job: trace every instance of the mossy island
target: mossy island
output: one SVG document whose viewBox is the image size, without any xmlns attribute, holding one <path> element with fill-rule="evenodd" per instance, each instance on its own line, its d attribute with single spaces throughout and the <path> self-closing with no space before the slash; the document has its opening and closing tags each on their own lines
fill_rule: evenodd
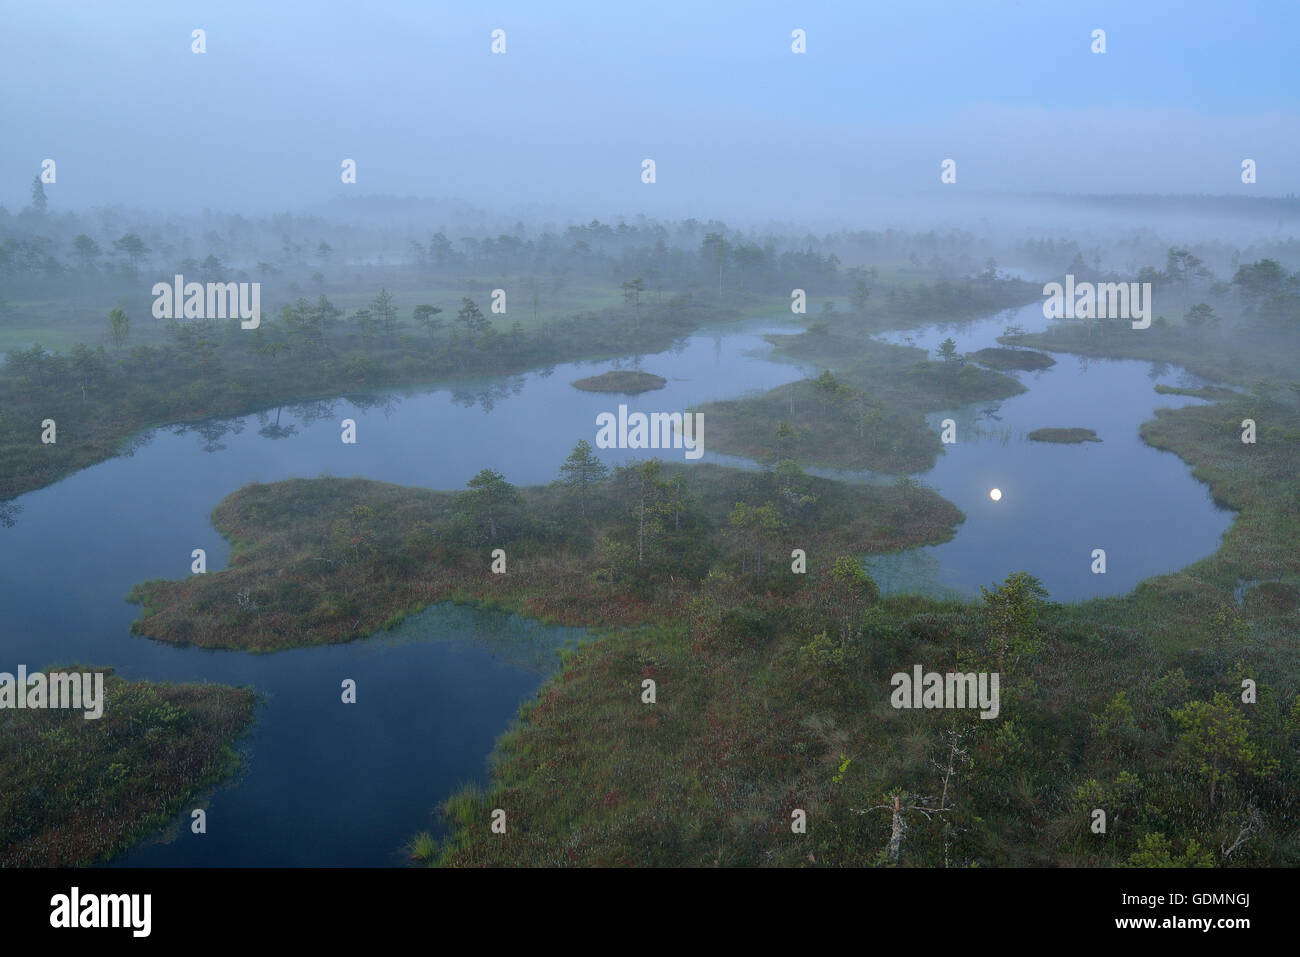
<svg viewBox="0 0 1300 957">
<path fill-rule="evenodd" d="M 1013 369 L 1029 371 L 1041 370 L 1055 365 L 1055 360 L 1047 354 L 1031 350 L 993 347 L 982 349 L 969 354 L 968 358 L 994 369 Z"/>
<path fill-rule="evenodd" d="M 1050 442 L 1066 444 L 1077 444 L 1087 442 L 1102 442 L 1093 430 L 1085 428 L 1043 428 L 1028 432 L 1028 438 L 1033 441 Z"/>
<path fill-rule="evenodd" d="M 449 600 L 504 609 L 552 623 L 606 628 L 681 622 L 694 598 L 746 603 L 750 614 L 822 601 L 823 577 L 792 576 L 779 557 L 800 546 L 811 554 L 860 556 L 948 541 L 965 516 L 931 489 L 906 480 L 892 486 L 857 485 L 808 475 L 792 463 L 766 472 L 654 460 L 608 473 L 581 442 L 558 483 L 516 488 L 493 470 L 483 470 L 463 493 L 441 492 L 362 479 L 296 479 L 247 486 L 224 498 L 212 514 L 213 523 L 234 544 L 228 569 L 177 580 L 153 580 L 136 585 L 128 599 L 144 606 L 132 632 L 175 644 L 264 652 L 351 641 L 391 627 L 430 604 Z M 496 546 L 510 550 L 509 574 L 494 574 L 483 557 Z M 658 509 L 642 518 L 641 501 Z"/>
<path fill-rule="evenodd" d="M 1236 397 L 1238 393 L 1233 390 L 1219 386 L 1210 385 L 1192 388 L 1171 386 L 1163 384 L 1156 384 L 1155 389 L 1156 394 L 1189 396 L 1209 400 L 1230 399 Z"/>
<path fill-rule="evenodd" d="M 660 376 L 640 371 L 613 370 L 603 374 L 574 381 L 571 385 L 585 391 L 626 394 L 632 395 L 663 388 L 668 380 Z"/>
</svg>

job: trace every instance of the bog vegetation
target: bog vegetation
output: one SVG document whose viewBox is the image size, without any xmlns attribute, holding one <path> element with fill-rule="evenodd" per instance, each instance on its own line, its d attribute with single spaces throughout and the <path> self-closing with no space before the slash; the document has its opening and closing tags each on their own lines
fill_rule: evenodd
<svg viewBox="0 0 1300 957">
<path fill-rule="evenodd" d="M 587 377 L 572 382 L 575 387 L 586 391 L 618 393 L 632 395 L 661 388 L 668 382 L 663 377 L 649 373 L 631 370 L 613 370 L 597 376 Z"/>
<path fill-rule="evenodd" d="M 683 619 L 605 636 L 579 650 L 522 713 L 499 747 L 490 789 L 467 788 L 444 804 L 451 836 L 439 846 L 423 841 L 423 860 L 451 865 L 600 865 L 645 864 L 836 866 L 1295 866 L 1300 857 L 1294 822 L 1300 807 L 1300 704 L 1294 637 L 1300 628 L 1300 493 L 1294 481 L 1300 457 L 1295 408 L 1241 404 L 1165 410 L 1142 433 L 1149 442 L 1185 457 L 1224 503 L 1242 511 L 1219 553 L 1178 573 L 1148 580 L 1129 596 L 1055 605 L 1028 572 L 1012 575 L 973 605 L 877 595 L 867 581 L 835 593 L 837 563 L 819 562 L 809 575 L 827 588 L 828 602 L 788 602 L 737 629 L 739 610 L 702 601 Z M 1000 671 L 1003 709 L 997 721 L 982 721 L 972 712 L 897 711 L 888 705 L 890 675 L 916 663 L 939 671 Z M 1239 420 L 1249 410 L 1277 423 L 1251 456 L 1240 455 Z M 492 835 L 487 824 L 493 808 L 509 808 L 509 832 Z M 644 704 L 639 692 L 645 678 L 656 681 L 657 703 Z M 796 808 L 807 813 L 807 834 L 791 832 Z M 1098 809 L 1106 813 L 1104 834 L 1093 830 Z"/>
<path fill-rule="evenodd" d="M 130 597 L 145 607 L 135 631 L 171 642 L 262 651 L 351 640 L 371 633 L 432 602 L 449 599 L 497 604 L 563 624 L 614 626 L 679 620 L 690 603 L 708 594 L 728 608 L 740 627 L 793 602 L 821 600 L 817 575 L 793 575 L 791 553 L 860 555 L 945 541 L 963 516 L 934 492 L 906 480 L 893 486 L 854 486 L 806 475 L 790 460 L 762 472 L 646 461 L 608 473 L 585 441 L 579 441 L 556 482 L 548 487 L 516 488 L 494 470 L 483 470 L 461 493 L 442 493 L 359 479 L 296 480 L 248 486 L 225 499 L 212 515 L 217 528 L 235 543 L 229 569 L 176 581 L 158 580 L 137 585 Z M 504 573 L 492 572 L 494 549 L 504 550 Z"/>
<path fill-rule="evenodd" d="M 253 691 L 214 684 L 175 684 L 123 680 L 108 669 L 71 666 L 54 671 L 105 671 L 105 713 L 97 720 L 85 720 L 80 711 L 68 709 L 0 710 L 0 861 L 3 867 L 43 867 L 84 865 L 104 859 L 165 824 L 190 798 L 232 773 L 240 762 L 231 745 L 250 726 L 255 702 Z"/>
<path fill-rule="evenodd" d="M 1120 322 L 1065 323 L 1034 337 L 1010 328 L 1001 348 L 964 355 L 950 338 L 931 356 L 870 338 L 872 332 L 985 314 L 1040 298 L 1040 288 L 972 262 L 973 236 L 864 231 L 803 239 L 746 235 L 719 223 L 593 223 L 559 232 L 408 236 L 403 266 L 383 266 L 390 236 L 346 231 L 288 217 L 256 227 L 236 217 L 179 239 L 125 222 L 113 228 L 47 214 L 44 204 L 15 218 L 0 210 L 3 340 L 10 350 L 0 373 L 0 521 L 4 500 L 119 452 L 142 427 L 191 419 L 216 443 L 221 417 L 315 398 L 662 348 L 705 322 L 766 310 L 789 317 L 792 288 L 822 300 L 797 334 L 772 337 L 780 353 L 820 371 L 762 395 L 708 405 L 712 447 L 751 456 L 759 471 L 643 461 L 609 472 L 580 441 L 551 487 L 519 488 L 487 469 L 460 492 L 405 488 L 362 480 L 302 479 L 239 489 L 212 516 L 234 545 L 227 570 L 137 586 L 138 632 L 163 641 L 264 652 L 361 638 L 436 600 L 480 601 L 594 629 L 500 741 L 489 786 L 462 790 L 443 805 L 449 833 L 412 839 L 415 859 L 453 865 L 562 864 L 1295 866 L 1299 864 L 1300 708 L 1294 641 L 1300 627 L 1300 412 L 1296 370 L 1300 283 L 1269 245 L 1252 262 L 1216 248 L 1220 280 L 1194 252 L 1179 247 L 1135 277 L 1155 287 L 1157 319 L 1144 331 Z M 978 604 L 881 595 L 869 573 L 872 553 L 946 540 L 962 515 L 931 491 L 904 477 L 892 486 L 856 486 L 805 474 L 813 464 L 902 473 L 930 468 L 941 445 L 924 414 L 1024 390 L 1009 372 L 1050 367 L 1051 357 L 1024 347 L 1175 363 L 1231 386 L 1160 387 L 1212 401 L 1159 414 L 1141 430 L 1146 442 L 1181 456 L 1238 517 L 1216 555 L 1115 598 L 1057 605 L 1027 569 L 989 586 Z M 229 767 L 228 744 L 252 713 L 247 691 L 112 681 L 104 722 L 0 713 L 5 848 L 1 863 L 79 862 L 111 853 Z M 264 281 L 262 327 L 153 320 L 142 290 L 177 271 L 196 281 Z M 890 674 L 919 663 L 928 670 L 1001 673 L 1001 717 L 890 708 Z M 1095 282 L 1126 280 L 1070 241 L 1017 241 L 1018 260 Z M 507 834 L 489 832 L 492 809 L 507 809 Z M 1074 428 L 1042 430 L 1050 440 L 1090 438 Z M 57 444 L 40 442 L 44 419 L 58 421 Z M 1257 443 L 1240 442 L 1245 418 L 1257 422 Z M 807 834 L 791 831 L 793 812 L 807 813 Z"/>
</svg>

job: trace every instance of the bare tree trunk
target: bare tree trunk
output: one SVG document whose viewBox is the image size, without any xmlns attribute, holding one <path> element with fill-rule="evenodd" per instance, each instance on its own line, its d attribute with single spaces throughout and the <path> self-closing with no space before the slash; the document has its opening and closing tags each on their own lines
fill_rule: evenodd
<svg viewBox="0 0 1300 957">
<path fill-rule="evenodd" d="M 897 865 L 899 858 L 905 825 L 901 813 L 901 798 L 895 794 L 893 804 L 890 841 L 888 851 L 889 860 L 892 865 Z"/>
<path fill-rule="evenodd" d="M 960 738 L 957 732 L 950 730 L 950 752 L 944 778 L 939 807 L 940 814 L 944 814 L 948 810 L 947 797 L 951 778 L 954 768 L 954 762 L 957 751 L 957 743 Z M 946 818 L 943 819 L 944 866 L 949 868 L 949 832 Z"/>
</svg>

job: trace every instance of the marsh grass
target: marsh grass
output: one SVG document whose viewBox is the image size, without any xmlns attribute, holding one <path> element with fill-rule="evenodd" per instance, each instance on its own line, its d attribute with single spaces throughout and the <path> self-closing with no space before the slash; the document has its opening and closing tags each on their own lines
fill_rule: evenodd
<svg viewBox="0 0 1300 957">
<path fill-rule="evenodd" d="M 214 684 L 172 684 L 147 681 L 126 682 L 107 669 L 73 665 L 57 671 L 105 671 L 103 717 L 86 721 L 81 711 L 59 709 L 0 711 L 0 866 L 21 867 L 80 866 L 103 860 L 166 824 L 190 798 L 233 773 L 240 761 L 231 746 L 252 722 L 255 700 L 253 691 Z"/>
<path fill-rule="evenodd" d="M 247 486 L 224 499 L 213 512 L 213 524 L 234 543 L 228 568 L 205 575 L 139 583 L 127 597 L 144 608 L 132 631 L 160 640 L 209 647 L 264 651 L 349 641 L 398 624 L 410 613 L 438 601 L 463 601 L 568 625 L 619 626 L 677 620 L 689 599 L 742 571 L 745 561 L 728 520 L 737 503 L 789 505 L 776 474 L 709 466 L 661 465 L 664 478 L 681 475 L 692 506 L 682 512 L 680 532 L 662 531 L 653 544 L 657 562 L 610 577 L 599 543 L 626 528 L 635 508 L 628 489 L 611 484 L 594 492 L 584 517 L 572 492 L 559 486 L 524 488 L 511 536 L 498 542 L 508 551 L 508 574 L 492 574 L 489 553 L 494 545 L 462 526 L 455 495 L 361 479 L 299 479 Z M 962 513 L 931 490 L 917 485 L 859 486 L 802 475 L 794 480 L 805 498 L 764 543 L 773 571 L 756 581 L 778 601 L 798 585 L 798 576 L 778 575 L 796 546 L 811 554 L 866 554 L 946 541 Z M 241 605 L 235 598 L 246 590 L 251 602 Z"/>
<path fill-rule="evenodd" d="M 710 448 L 763 461 L 791 456 L 806 465 L 899 473 L 925 471 L 932 467 L 942 447 L 938 433 L 927 426 L 925 412 L 1007 397 L 1026 391 L 1014 378 L 969 364 L 927 361 L 919 350 L 866 339 L 851 339 L 835 334 L 805 333 L 794 336 L 769 336 L 781 355 L 826 368 L 821 377 L 790 383 L 753 397 L 707 404 L 701 407 L 711 428 Z"/>
<path fill-rule="evenodd" d="M 807 605 L 764 612 L 771 627 L 732 639 L 706 614 L 685 623 L 611 633 L 580 649 L 527 707 L 497 748 L 491 788 L 464 791 L 447 802 L 454 824 L 438 862 L 449 866 L 590 865 L 872 866 L 888 862 L 889 816 L 862 812 L 895 791 L 932 797 L 940 791 L 952 733 L 958 733 L 969 762 L 956 761 L 948 814 L 911 818 L 901 862 L 912 866 L 1112 866 L 1133 862 L 1174 866 L 1195 842 L 1217 866 L 1297 866 L 1300 854 L 1292 823 L 1300 809 L 1300 673 L 1293 646 L 1300 627 L 1300 505 L 1300 423 L 1293 407 L 1234 396 L 1230 402 L 1161 411 L 1141 429 L 1146 442 L 1182 456 L 1222 504 L 1240 510 L 1218 553 L 1177 573 L 1147 580 L 1128 595 L 1043 608 L 1040 650 L 1003 678 L 1003 711 L 999 722 L 962 721 L 962 716 L 894 710 L 887 705 L 889 673 L 918 661 L 939 669 L 977 667 L 999 625 L 988 607 L 909 596 L 888 597 L 862 614 L 843 653 L 811 640 L 825 624 Z M 1255 757 L 1225 773 L 1212 802 L 1194 749 L 1220 746 L 1188 735 L 1174 712 L 1240 686 L 1243 675 L 1259 682 L 1259 705 L 1231 708 Z M 508 807 L 525 832 L 509 842 L 493 840 L 484 826 L 491 807 Z M 1088 831 L 1089 813 L 1099 805 L 1111 812 L 1105 840 Z M 1250 414 L 1263 424 L 1255 447 L 1240 443 L 1240 420 Z M 659 704 L 642 705 L 637 691 L 643 676 L 657 679 Z M 809 813 L 809 834 L 793 835 L 788 824 L 793 807 Z M 1243 580 L 1253 582 L 1239 606 L 1234 594 Z"/>
<path fill-rule="evenodd" d="M 427 864 L 435 860 L 439 849 L 438 844 L 430 832 L 424 831 L 414 836 L 406 848 L 406 853 L 412 863 Z"/>
</svg>

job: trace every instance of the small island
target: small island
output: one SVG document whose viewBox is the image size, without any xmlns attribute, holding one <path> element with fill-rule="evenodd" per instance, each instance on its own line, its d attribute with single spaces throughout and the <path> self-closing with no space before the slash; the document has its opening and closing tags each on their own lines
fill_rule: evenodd
<svg viewBox="0 0 1300 957">
<path fill-rule="evenodd" d="M 1164 395 L 1174 395 L 1189 396 L 1209 400 L 1228 399 L 1236 397 L 1238 393 L 1231 389 L 1218 386 L 1210 385 L 1195 388 L 1179 387 L 1162 384 L 1158 384 L 1154 387 L 1156 393 Z"/>
<path fill-rule="evenodd" d="M 664 378 L 647 372 L 623 370 L 613 370 L 598 376 L 584 378 L 571 382 L 574 387 L 587 391 L 625 394 L 632 395 L 663 388 L 668 380 Z"/>
<path fill-rule="evenodd" d="M 607 474 L 585 443 L 578 444 L 559 483 L 515 488 L 499 473 L 485 469 L 459 494 L 361 479 L 295 479 L 246 486 L 225 498 L 212 513 L 215 527 L 234 544 L 228 568 L 207 574 L 139 583 L 128 598 L 144 607 L 132 633 L 175 644 L 264 652 L 352 641 L 394 626 L 427 605 L 446 600 L 496 607 L 559 624 L 611 627 L 683 621 L 690 601 L 707 594 L 726 601 L 733 575 L 756 576 L 798 543 L 811 554 L 871 554 L 948 541 L 964 517 L 955 506 L 916 483 L 887 486 L 857 485 L 806 475 L 797 468 L 762 472 L 655 460 Z M 643 493 L 664 504 L 648 536 L 635 507 Z M 491 551 L 509 550 L 508 574 L 493 572 Z M 820 601 L 812 588 L 802 599 Z M 795 601 L 783 592 L 773 600 Z"/>
<path fill-rule="evenodd" d="M 969 354 L 968 358 L 994 369 L 1013 369 L 1029 371 L 1041 370 L 1055 365 L 1055 360 L 1047 354 L 1031 350 L 1004 348 L 985 348 Z"/>
<path fill-rule="evenodd" d="M 1102 442 L 1093 430 L 1085 428 L 1043 428 L 1032 431 L 1027 435 L 1030 440 L 1035 441 L 1075 444 L 1086 442 Z"/>
</svg>

